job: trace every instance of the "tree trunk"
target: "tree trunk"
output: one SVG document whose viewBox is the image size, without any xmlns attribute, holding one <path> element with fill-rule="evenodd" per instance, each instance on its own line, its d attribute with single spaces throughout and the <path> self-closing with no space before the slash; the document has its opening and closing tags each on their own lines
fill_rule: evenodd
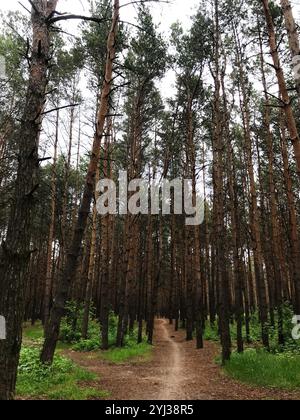
<svg viewBox="0 0 300 420">
<path fill-rule="evenodd" d="M 237 58 L 240 74 L 240 86 L 239 88 L 240 104 L 243 120 L 245 148 L 245 155 L 250 187 L 250 217 L 252 245 L 254 260 L 255 276 L 256 280 L 260 314 L 260 318 L 262 325 L 262 340 L 264 345 L 268 350 L 269 346 L 268 323 L 268 310 L 267 293 L 263 263 L 262 245 L 260 227 L 260 216 L 258 206 L 258 197 L 254 171 L 253 155 L 253 151 L 250 126 L 250 117 L 249 104 L 243 64 L 242 62 L 240 41 L 235 28 L 234 27 L 235 40 L 237 52 Z"/>
<path fill-rule="evenodd" d="M 297 91 L 299 100 L 300 102 L 300 75 L 299 71 L 300 57 L 300 45 L 299 40 L 298 27 L 296 23 L 294 18 L 291 4 L 289 0 L 281 0 L 281 5 L 283 12 L 285 21 L 285 25 L 287 30 L 289 45 L 292 57 L 292 63 L 294 70 L 296 86 Z"/>
<path fill-rule="evenodd" d="M 284 175 L 285 185 L 287 197 L 287 202 L 289 214 L 289 233 L 291 248 L 292 270 L 292 275 L 295 292 L 294 306 L 297 314 L 300 314 L 300 244 L 298 228 L 298 220 L 296 207 L 295 198 L 293 190 L 293 184 L 290 172 L 290 167 L 288 157 L 287 142 L 285 132 L 285 120 L 284 116 L 281 116 L 281 134 L 280 138 L 281 146 L 281 151 L 283 162 Z"/>
<path fill-rule="evenodd" d="M 109 288 L 110 284 L 109 273 L 109 255 L 110 243 L 109 232 L 111 219 L 111 215 L 107 214 L 107 215 L 101 217 L 101 285 L 102 283 L 101 292 L 101 308 L 100 313 L 101 335 L 102 338 L 101 343 L 101 348 L 106 351 L 109 347 Z M 108 139 L 111 129 L 110 124 L 108 124 L 108 129 L 104 147 L 103 172 L 103 177 L 107 179 L 111 177 L 111 174 L 109 169 L 109 161 L 110 149 Z"/>
<path fill-rule="evenodd" d="M 237 349 L 239 353 L 242 353 L 244 349 L 243 336 L 242 332 L 243 326 L 244 311 L 243 306 L 243 263 L 242 256 L 243 252 L 241 240 L 241 230 L 238 200 L 237 190 L 236 169 L 234 159 L 234 153 L 229 124 L 230 119 L 224 80 L 225 73 L 223 71 L 221 81 L 222 85 L 225 116 L 224 124 L 226 131 L 226 136 L 228 140 L 227 152 L 226 156 L 227 160 L 228 188 L 230 201 L 230 210 L 231 220 L 233 260 L 234 272 L 235 302 L 235 313 L 237 328 Z"/>
<path fill-rule="evenodd" d="M 82 338 L 87 340 L 88 336 L 88 330 L 90 309 L 92 297 L 93 283 L 95 272 L 96 254 L 95 256 L 96 251 L 97 233 L 97 221 L 98 217 L 96 205 L 97 200 L 98 196 L 98 192 L 96 192 L 95 197 L 95 201 L 93 209 L 92 221 L 91 232 L 91 240 L 88 270 L 86 292 L 85 294 L 84 307 L 82 326 Z M 96 175 L 96 185 L 99 180 L 99 168 L 97 168 Z"/>
<path fill-rule="evenodd" d="M 26 102 L 18 136 L 19 144 L 19 154 L 17 174 L 14 196 L 14 201 L 11 208 L 6 241 L 2 243 L 0 259 L 0 277 L 1 281 L 0 314 L 5 317 L 7 328 L 6 340 L 0 340 L 0 400 L 9 400 L 14 398 L 17 369 L 22 337 L 22 325 L 24 313 L 24 298 L 27 280 L 27 271 L 31 253 L 30 242 L 33 226 L 33 216 L 36 203 L 34 195 L 38 187 L 38 150 L 43 111 L 45 104 L 45 95 L 47 83 L 47 74 L 50 57 L 50 32 L 45 19 L 56 7 L 57 1 L 48 2 L 43 0 L 37 0 L 33 1 L 32 16 L 33 37 L 32 52 Z"/>
<path fill-rule="evenodd" d="M 119 0 L 114 0 L 114 11 L 112 24 L 107 43 L 107 56 L 105 76 L 102 89 L 97 120 L 97 125 L 84 191 L 75 230 L 62 275 L 59 283 L 54 305 L 51 312 L 49 323 L 46 333 L 46 337 L 41 355 L 41 361 L 44 363 L 52 363 L 57 342 L 59 337 L 60 325 L 64 312 L 65 304 L 67 299 L 69 288 L 76 271 L 76 267 L 84 234 L 86 227 L 95 188 L 95 178 L 100 156 L 100 151 L 106 118 L 109 111 L 109 100 L 112 87 L 113 73 L 113 65 L 116 55 L 116 38 L 118 30 L 119 16 Z"/>
<path fill-rule="evenodd" d="M 45 285 L 44 306 L 44 325 L 46 326 L 48 322 L 50 311 L 51 294 L 52 290 L 52 284 L 53 272 L 52 270 L 53 266 L 52 262 L 54 233 L 55 223 L 56 197 L 56 177 L 57 153 L 59 129 L 59 111 L 57 111 L 56 126 L 56 132 L 54 148 L 54 154 L 52 171 L 51 190 L 51 217 L 49 231 L 47 253 L 47 261 Z"/>
<path fill-rule="evenodd" d="M 294 151 L 297 167 L 297 173 L 300 178 L 300 139 L 293 111 L 291 99 L 289 96 L 287 85 L 284 77 L 284 73 L 280 62 L 278 50 L 278 43 L 277 43 L 274 25 L 271 13 L 269 7 L 269 0 L 262 0 L 267 26 L 269 40 L 270 50 L 278 82 L 282 105 L 285 112 L 286 120 L 287 127 L 289 132 L 290 138 Z"/>
<path fill-rule="evenodd" d="M 273 265 L 275 277 L 275 297 L 276 295 L 275 303 L 278 308 L 279 313 L 280 312 L 283 301 L 282 289 L 287 277 L 283 252 L 281 244 L 280 223 L 277 207 L 276 192 L 275 188 L 274 171 L 274 161 L 273 138 L 270 123 L 271 119 L 270 112 L 270 104 L 267 89 L 267 85 L 264 67 L 263 54 L 263 44 L 261 34 L 259 29 L 260 57 L 261 71 L 264 91 L 265 95 L 264 126 L 267 139 L 267 148 L 269 183 L 269 200 L 271 212 L 271 244 Z M 281 330 L 279 333 L 279 344 L 283 344 L 283 335 Z M 259 147 L 258 149 L 258 155 L 259 153 Z"/>
<path fill-rule="evenodd" d="M 213 170 L 214 184 L 214 197 L 216 232 L 217 279 L 217 283 L 219 296 L 218 303 L 219 309 L 218 314 L 222 348 L 222 360 L 224 364 L 231 358 L 231 346 L 230 327 L 229 323 L 230 319 L 229 296 L 229 280 L 227 270 L 227 264 L 225 256 L 225 232 L 224 219 L 225 199 L 223 189 L 224 180 L 223 133 L 220 94 L 221 85 L 220 80 L 220 45 L 219 6 L 218 0 L 215 0 L 215 25 L 214 29 L 215 39 L 215 55 L 214 59 L 215 69 L 213 73 L 215 87 L 213 108 L 214 114 L 213 140 L 214 166 Z"/>
</svg>

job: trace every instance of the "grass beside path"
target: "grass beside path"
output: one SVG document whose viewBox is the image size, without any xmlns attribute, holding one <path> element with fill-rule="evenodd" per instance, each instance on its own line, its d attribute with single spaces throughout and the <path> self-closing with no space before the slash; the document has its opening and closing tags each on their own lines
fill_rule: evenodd
<svg viewBox="0 0 300 420">
<path fill-rule="evenodd" d="M 23 347 L 21 354 L 18 374 L 17 387 L 17 394 L 19 398 L 30 399 L 68 400 L 76 400 L 99 399 L 106 397 L 108 394 L 98 389 L 94 385 L 98 379 L 97 375 L 91 373 L 75 364 L 69 359 L 58 354 L 57 353 L 52 366 L 45 366 L 41 364 L 39 360 L 40 350 L 36 347 Z"/>
<path fill-rule="evenodd" d="M 69 357 L 64 355 L 64 350 L 71 350 L 86 353 L 88 357 L 105 360 L 115 364 L 121 364 L 128 361 L 139 362 L 149 361 L 151 356 L 153 347 L 144 342 L 138 345 L 136 334 L 127 336 L 125 346 L 121 348 L 112 347 L 107 351 L 95 350 L 98 334 L 95 333 L 90 340 L 82 341 L 75 343 L 59 342 L 58 344 L 53 366 L 43 366 L 39 361 L 40 349 L 43 342 L 43 328 L 41 322 L 34 325 L 25 325 L 24 332 L 24 338 L 19 367 L 17 386 L 17 392 L 18 398 L 29 399 L 74 400 L 100 399 L 109 396 L 106 392 L 101 390 L 98 376 L 79 366 L 72 361 Z M 87 350 L 91 347 L 91 352 Z"/>
<path fill-rule="evenodd" d="M 98 376 L 77 365 L 67 357 L 65 357 L 61 354 L 64 349 L 69 349 L 71 344 L 59 343 L 54 362 L 52 366 L 45 366 L 40 363 L 39 359 L 41 346 L 43 341 L 43 328 L 40 322 L 33 326 L 25 326 L 24 331 L 24 340 L 20 358 L 17 383 L 17 397 L 21 399 L 67 400 L 79 400 L 102 399 L 110 395 L 106 392 L 101 390 Z"/>
<path fill-rule="evenodd" d="M 137 344 L 133 342 L 129 344 L 122 348 L 112 348 L 107 351 L 102 351 L 97 353 L 97 357 L 101 358 L 115 364 L 121 364 L 125 362 L 131 361 L 135 361 L 146 362 L 150 360 L 152 352 L 153 346 L 151 346 L 146 343 Z"/>
<path fill-rule="evenodd" d="M 235 379 L 245 383 L 257 386 L 287 390 L 300 390 L 300 355 L 289 353 L 270 354 L 262 350 L 248 349 L 242 354 L 234 353 L 232 356 L 231 361 L 226 364 L 225 370 L 229 375 Z"/>
</svg>

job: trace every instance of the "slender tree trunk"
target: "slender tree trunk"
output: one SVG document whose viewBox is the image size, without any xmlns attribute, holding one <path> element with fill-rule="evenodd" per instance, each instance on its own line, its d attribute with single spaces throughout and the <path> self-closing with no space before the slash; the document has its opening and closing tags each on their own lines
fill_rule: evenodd
<svg viewBox="0 0 300 420">
<path fill-rule="evenodd" d="M 147 268 L 146 273 L 147 295 L 147 333 L 149 334 L 151 327 L 151 312 L 152 308 L 151 306 L 153 290 L 153 245 L 152 241 L 153 233 L 153 222 L 151 214 L 148 215 L 147 238 Z"/>
<path fill-rule="evenodd" d="M 14 398 L 17 368 L 22 337 L 22 325 L 24 314 L 24 298 L 27 281 L 27 273 L 31 252 L 30 243 L 33 226 L 35 203 L 34 194 L 38 187 L 38 150 L 43 111 L 45 104 L 45 95 L 47 83 L 47 74 L 50 57 L 50 33 L 45 18 L 55 10 L 57 1 L 33 0 L 32 18 L 33 38 L 29 77 L 26 101 L 18 135 L 19 147 L 18 165 L 14 196 L 14 201 L 11 208 L 6 241 L 2 243 L 0 259 L 0 279 L 1 285 L 0 314 L 6 318 L 7 331 L 6 340 L 0 340 L 0 400 L 9 400 Z"/>
<path fill-rule="evenodd" d="M 150 309 L 149 321 L 148 326 L 148 342 L 151 346 L 153 344 L 154 328 L 156 312 L 158 308 L 158 296 L 160 284 L 162 270 L 163 254 L 163 232 L 162 217 L 160 214 L 159 218 L 158 237 L 158 251 L 157 266 L 156 264 L 157 269 L 154 275 L 151 293 L 151 299 L 149 303 Z M 152 241 L 152 236 L 148 239 Z M 150 266 L 152 265 L 152 261 L 150 261 Z M 149 215 L 151 220 L 152 215 Z M 149 232 L 151 233 L 152 228 Z M 150 225 L 152 223 L 150 220 Z"/>
<path fill-rule="evenodd" d="M 289 46 L 291 52 L 295 78 L 296 86 L 297 91 L 299 100 L 300 102 L 300 74 L 299 70 L 300 58 L 300 44 L 299 40 L 298 27 L 295 21 L 291 4 L 290 0 L 280 0 L 283 12 L 288 36 Z"/>
<path fill-rule="evenodd" d="M 300 242 L 298 228 L 298 222 L 295 199 L 293 189 L 293 183 L 290 172 L 290 167 L 288 157 L 287 143 L 285 125 L 285 120 L 284 116 L 281 116 L 281 134 L 280 138 L 281 146 L 281 152 L 283 161 L 284 177 L 287 197 L 287 201 L 289 214 L 289 232 L 291 248 L 292 270 L 292 275 L 295 292 L 295 299 L 294 304 L 297 315 L 300 313 Z"/>
<path fill-rule="evenodd" d="M 240 40 L 239 39 L 235 28 L 234 27 L 235 40 L 237 52 L 237 58 L 240 74 L 240 94 L 240 106 L 243 118 L 244 135 L 245 143 L 245 155 L 250 187 L 250 213 L 252 240 L 252 245 L 254 260 L 255 276 L 256 280 L 260 314 L 260 318 L 262 325 L 262 340 L 264 345 L 268 350 L 269 346 L 268 321 L 268 308 L 267 293 L 263 263 L 262 245 L 260 227 L 260 216 L 258 206 L 258 197 L 254 171 L 253 155 L 253 151 L 250 126 L 250 118 L 249 103 L 245 78 L 244 69 L 242 61 Z"/>
<path fill-rule="evenodd" d="M 274 25 L 271 13 L 269 7 L 269 0 L 261 0 L 263 4 L 263 7 L 266 19 L 269 41 L 270 49 L 277 78 L 280 92 L 282 105 L 285 113 L 286 118 L 286 122 L 290 137 L 291 142 L 293 147 L 297 166 L 297 173 L 300 178 L 300 139 L 293 111 L 291 99 L 289 95 L 287 85 L 285 79 L 283 70 L 279 58 L 278 47 Z"/>
<path fill-rule="evenodd" d="M 104 130 L 105 121 L 109 111 L 109 100 L 112 87 L 113 73 L 113 65 L 116 55 L 116 38 L 118 30 L 119 16 L 119 0 L 114 0 L 114 11 L 112 24 L 107 43 L 107 56 L 105 76 L 102 89 L 97 121 L 97 127 L 94 140 L 83 196 L 77 219 L 76 226 L 69 252 L 68 253 L 65 265 L 59 284 L 54 305 L 52 309 L 48 326 L 45 336 L 46 337 L 41 355 L 41 361 L 44 363 L 52 363 L 56 346 L 59 336 L 60 326 L 61 320 L 64 314 L 65 304 L 67 299 L 69 288 L 76 271 L 76 267 L 84 234 L 86 227 L 95 188 L 95 178 L 100 156 L 100 150 L 102 138 Z"/>
<path fill-rule="evenodd" d="M 84 304 L 84 308 L 82 326 L 82 338 L 87 340 L 88 334 L 89 317 L 90 311 L 92 297 L 93 283 L 95 273 L 96 255 L 97 229 L 97 221 L 98 217 L 96 205 L 97 199 L 99 194 L 96 191 L 95 197 L 95 201 L 93 209 L 92 221 L 91 232 L 91 240 L 89 260 L 89 265 L 87 279 L 87 283 Z M 100 176 L 99 175 L 99 166 L 96 172 L 96 185 L 99 180 Z"/>
<path fill-rule="evenodd" d="M 276 304 L 280 314 L 282 302 L 283 304 L 282 288 L 287 277 L 283 252 L 281 245 L 282 242 L 280 232 L 279 217 L 277 209 L 277 205 L 274 175 L 274 167 L 273 169 L 274 161 L 273 138 L 270 123 L 270 104 L 267 89 L 267 85 L 264 67 L 263 54 L 263 44 L 260 29 L 259 31 L 260 57 L 261 71 L 265 97 L 264 125 L 267 138 L 267 147 L 269 183 L 269 200 L 271 212 L 271 232 L 272 238 L 271 243 L 273 264 L 275 277 Z M 279 339 L 281 345 L 284 340 L 282 331 L 279 331 Z"/>
<path fill-rule="evenodd" d="M 215 20 L 214 34 L 215 42 L 215 55 L 214 59 L 215 69 L 213 73 L 215 87 L 214 98 L 214 117 L 213 138 L 214 160 L 214 183 L 215 205 L 216 238 L 217 262 L 217 281 L 219 297 L 218 302 L 219 312 L 219 324 L 221 337 L 222 351 L 222 360 L 225 364 L 231 357 L 230 316 L 229 302 L 230 298 L 229 291 L 229 280 L 227 270 L 227 264 L 225 256 L 225 234 L 224 217 L 225 199 L 223 190 L 224 178 L 224 160 L 223 151 L 224 147 L 223 134 L 220 91 L 221 87 L 220 78 L 220 48 L 221 44 L 219 18 L 219 1 L 215 0 L 214 4 Z"/>
<path fill-rule="evenodd" d="M 51 212 L 49 232 L 48 241 L 47 254 L 46 281 L 45 285 L 44 306 L 44 325 L 47 325 L 49 317 L 50 311 L 50 307 L 52 288 L 52 284 L 53 272 L 52 270 L 53 266 L 52 262 L 53 248 L 53 244 L 55 224 L 56 197 L 56 180 L 57 150 L 58 146 L 59 126 L 59 111 L 57 111 L 56 124 L 56 131 L 54 147 L 54 154 L 52 170 L 51 191 Z"/>
<path fill-rule="evenodd" d="M 195 300 L 194 287 L 194 278 L 197 285 L 197 290 L 200 294 L 201 279 L 199 276 L 200 272 L 200 257 L 199 252 L 200 242 L 196 243 L 200 237 L 196 233 L 195 228 L 185 226 L 185 237 L 186 257 L 185 262 L 186 266 L 185 270 L 186 278 L 186 323 L 187 341 L 193 340 L 194 324 L 194 304 Z M 196 162 L 194 142 L 194 132 L 193 109 L 193 95 L 188 91 L 187 118 L 187 129 L 186 152 L 186 171 L 187 179 L 192 179 L 192 196 L 193 204 L 195 207 L 196 201 L 196 167 L 195 169 Z M 195 260 L 193 261 L 193 249 L 197 254 Z M 198 298 L 202 299 L 201 296 L 197 296 L 197 303 L 199 304 Z M 193 263 L 199 264 L 199 266 L 195 266 Z M 201 328 L 197 321 L 198 328 Z M 199 311 L 201 311 L 202 307 L 199 307 Z"/>
<path fill-rule="evenodd" d="M 63 188 L 64 188 L 63 194 L 62 205 L 61 233 L 62 241 L 62 247 L 61 251 L 62 255 L 61 264 L 61 270 L 63 269 L 66 256 L 66 250 L 68 245 L 70 225 L 68 222 L 68 202 L 70 177 L 71 167 L 71 163 L 73 143 L 73 134 L 75 119 L 75 113 L 74 108 L 71 108 L 70 115 L 69 138 L 67 157 L 65 164 L 64 184 Z"/>
<path fill-rule="evenodd" d="M 244 315 L 243 304 L 243 267 L 241 237 L 241 231 L 238 201 L 237 190 L 236 169 L 234 161 L 234 153 L 232 141 L 229 124 L 230 118 L 225 87 L 224 73 L 223 72 L 221 81 L 222 85 L 225 117 L 224 125 L 226 130 L 226 136 L 228 140 L 227 155 L 228 188 L 230 201 L 230 209 L 232 232 L 232 242 L 233 256 L 234 276 L 235 298 L 235 314 L 237 326 L 237 349 L 239 353 L 242 353 L 244 349 L 243 336 L 243 319 Z"/>
<path fill-rule="evenodd" d="M 126 273 L 128 262 L 128 250 L 126 249 L 126 245 L 128 238 L 129 225 L 127 221 L 124 228 L 123 247 L 123 253 L 121 254 L 123 258 L 122 265 L 123 269 L 121 273 L 121 278 L 119 287 L 118 306 L 118 313 L 119 317 L 118 322 L 116 343 L 117 347 L 122 347 L 124 342 L 123 331 L 123 325 L 125 313 L 126 286 Z"/>
<path fill-rule="evenodd" d="M 108 214 L 101 217 L 101 285 L 102 283 L 101 292 L 101 309 L 100 313 L 101 335 L 101 348 L 106 351 L 109 347 L 109 288 L 110 284 L 109 273 L 109 233 L 111 218 L 112 217 Z M 109 160 L 110 158 L 109 153 L 110 151 L 108 137 L 111 133 L 110 134 L 111 128 L 109 123 L 107 135 L 105 140 L 103 162 L 103 178 L 109 179 L 111 175 L 109 168 Z"/>
</svg>

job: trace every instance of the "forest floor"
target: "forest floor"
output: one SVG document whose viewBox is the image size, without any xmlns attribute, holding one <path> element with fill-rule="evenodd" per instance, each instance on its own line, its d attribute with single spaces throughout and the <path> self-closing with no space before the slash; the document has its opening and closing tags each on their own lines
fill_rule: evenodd
<svg viewBox="0 0 300 420">
<path fill-rule="evenodd" d="M 155 344 L 151 358 L 131 360 L 120 364 L 116 364 L 103 360 L 94 353 L 81 353 L 69 351 L 65 353 L 79 365 L 98 375 L 100 379 L 99 386 L 109 392 L 109 400 L 240 400 L 300 400 L 300 392 L 293 392 L 253 387 L 231 380 L 215 362 L 219 352 L 218 346 L 211 342 L 206 342 L 204 350 L 195 350 L 195 342 L 186 342 L 184 331 L 174 332 L 174 328 L 165 320 L 157 320 L 155 331 Z"/>
</svg>

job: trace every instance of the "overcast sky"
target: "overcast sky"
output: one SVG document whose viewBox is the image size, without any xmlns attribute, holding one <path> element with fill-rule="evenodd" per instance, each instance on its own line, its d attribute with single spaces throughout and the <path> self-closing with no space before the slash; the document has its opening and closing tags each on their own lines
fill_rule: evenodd
<svg viewBox="0 0 300 420">
<path fill-rule="evenodd" d="M 189 27 L 190 23 L 190 18 L 197 9 L 199 2 L 196 0 L 170 0 L 170 4 L 151 4 L 151 11 L 155 21 L 157 24 L 161 24 L 160 29 L 161 32 L 167 33 L 172 23 L 178 20 L 182 23 L 184 27 Z M 88 15 L 88 1 L 84 0 L 59 0 L 58 5 L 58 12 L 65 12 Z M 30 4 L 28 0 L 0 0 L 0 11 L 17 10 L 27 13 L 21 5 L 21 2 L 26 8 L 30 9 Z M 160 84 L 160 89 L 163 96 L 169 97 L 174 87 L 175 75 L 171 72 L 168 73 L 164 79 Z M 133 23 L 136 15 L 135 7 L 131 5 L 121 8 L 121 20 Z M 76 33 L 76 29 L 79 22 L 77 21 L 67 21 L 64 25 L 68 33 Z M 130 0 L 120 0 L 121 6 L 130 2 Z"/>
<path fill-rule="evenodd" d="M 189 28 L 191 21 L 190 17 L 196 12 L 199 4 L 199 0 L 168 0 L 170 4 L 151 2 L 151 11 L 156 23 L 160 25 L 160 31 L 166 34 L 169 32 L 171 24 L 177 21 L 181 22 L 185 28 Z M 58 5 L 58 12 L 64 12 L 88 15 L 89 13 L 87 0 L 59 0 Z M 27 13 L 21 5 L 22 4 L 30 9 L 30 4 L 29 0 L 1 0 L 0 5 L 0 10 L 6 11 L 9 10 L 19 10 Z M 174 88 L 175 74 L 169 71 L 160 86 L 163 96 L 168 97 Z M 136 12 L 134 4 L 121 8 L 121 20 L 134 23 Z M 63 28 L 69 33 L 76 34 L 79 21 L 68 21 L 63 24 Z M 290 0 L 294 10 L 294 15 L 299 24 L 300 12 L 300 0 Z M 121 6 L 130 3 L 131 0 L 120 0 Z M 281 0 L 276 0 L 279 5 Z"/>
<path fill-rule="evenodd" d="M 194 14 L 198 6 L 199 2 L 198 0 L 169 0 L 169 4 L 159 4 L 151 3 L 151 10 L 157 24 L 161 24 L 161 30 L 167 32 L 171 24 L 178 20 L 182 22 L 183 26 L 188 27 L 190 23 L 190 16 Z M 58 11 L 63 12 L 81 13 L 88 14 L 88 2 L 85 0 L 59 0 Z M 1 0 L 0 10 L 24 10 L 20 4 L 21 3 L 30 8 L 29 0 Z M 134 20 L 135 12 L 134 6 L 127 6 L 121 9 L 121 19 L 125 21 L 131 22 Z M 294 8 L 294 14 L 297 20 L 300 18 L 300 0 L 290 0 Z M 129 3 L 131 0 L 120 0 L 121 5 Z M 69 27 L 70 29 L 70 22 L 68 22 Z"/>
<path fill-rule="evenodd" d="M 197 8 L 198 0 L 169 0 L 170 4 L 152 4 L 151 9 L 157 23 L 162 23 L 166 30 L 174 21 L 178 20 L 182 22 L 185 26 L 189 25 L 190 17 Z M 88 13 L 88 2 L 85 0 L 59 0 L 59 5 L 58 10 L 61 12 L 84 13 Z M 1 0 L 0 10 L 22 10 L 20 3 L 24 4 L 26 7 L 30 7 L 28 0 Z M 121 11 L 123 20 L 132 20 L 134 15 L 134 9 L 131 5 L 121 9 Z M 291 0 L 291 2 L 294 7 L 294 12 L 297 19 L 300 17 L 300 0 Z M 130 0 L 120 0 L 121 5 L 129 3 Z"/>
<path fill-rule="evenodd" d="M 169 4 L 161 3 L 159 4 L 151 3 L 151 11 L 156 23 L 160 25 L 160 32 L 168 33 L 171 24 L 179 20 L 186 28 L 190 26 L 190 18 L 195 12 L 199 4 L 199 0 L 169 0 Z M 59 0 L 58 5 L 58 12 L 65 12 L 88 15 L 88 1 L 84 0 Z M 22 4 L 30 9 L 30 4 L 28 0 L 1 0 L 0 5 L 0 10 L 4 11 L 13 10 L 19 10 L 25 13 L 27 13 L 21 5 Z M 169 96 L 171 91 L 174 87 L 175 75 L 169 72 L 161 85 L 161 88 L 163 96 Z M 121 8 L 121 20 L 129 22 L 134 22 L 136 14 L 135 6 L 132 5 Z M 68 33 L 76 33 L 76 28 L 79 22 L 77 21 L 67 21 L 64 25 Z M 130 0 L 120 0 L 121 6 L 130 2 Z"/>
<path fill-rule="evenodd" d="M 170 27 L 170 25 L 178 20 L 182 23 L 185 28 L 190 27 L 190 18 L 195 12 L 199 4 L 199 0 L 169 0 L 170 4 L 151 4 L 151 9 L 154 19 L 157 24 L 161 24 L 160 31 L 167 33 Z M 85 0 L 59 0 L 58 12 L 68 12 L 78 14 L 88 14 L 88 2 Z M 160 84 L 160 88 L 161 92 L 164 97 L 170 97 L 174 91 L 175 74 L 170 70 Z M 4 11 L 11 10 L 19 10 L 26 13 L 20 4 L 21 3 L 28 8 L 30 8 L 29 0 L 0 0 L 0 10 Z M 130 5 L 121 9 L 121 20 L 129 22 L 133 22 L 136 14 L 134 6 Z M 300 0 L 292 0 L 291 2 L 294 7 L 294 14 L 299 23 L 300 13 Z M 65 23 L 68 33 L 76 33 L 77 23 L 74 21 L 69 21 Z M 121 5 L 129 3 L 131 0 L 120 0 Z"/>
<path fill-rule="evenodd" d="M 197 7 L 199 1 L 195 0 L 170 0 L 170 4 L 154 4 L 150 7 L 157 23 L 162 23 L 166 31 L 172 23 L 177 20 L 180 20 L 185 26 L 189 24 L 189 19 Z M 58 11 L 62 12 L 83 13 L 88 13 L 88 2 L 84 0 L 59 0 L 59 4 Z M 30 7 L 28 0 L 5 0 L 1 0 L 0 10 L 24 10 L 20 4 L 20 2 L 27 7 Z M 133 6 L 128 6 L 121 9 L 122 20 L 132 21 L 135 12 Z M 120 0 L 121 5 L 129 3 L 130 0 Z"/>
</svg>

